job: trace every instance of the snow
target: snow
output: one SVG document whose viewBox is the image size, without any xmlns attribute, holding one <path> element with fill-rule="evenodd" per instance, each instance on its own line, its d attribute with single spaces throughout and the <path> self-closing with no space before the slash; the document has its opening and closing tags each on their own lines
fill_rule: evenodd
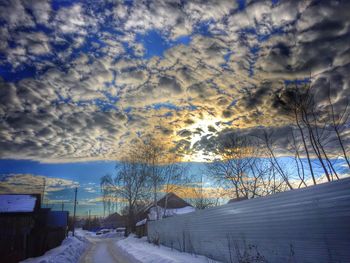
<svg viewBox="0 0 350 263">
<path fill-rule="evenodd" d="M 124 235 L 123 234 L 123 233 L 118 232 L 120 233 L 118 233 L 114 231 L 112 232 L 111 232 L 99 235 L 95 235 L 95 237 L 100 238 L 116 238 Z"/>
<path fill-rule="evenodd" d="M 115 244 L 131 262 L 154 263 L 177 263 L 181 262 L 202 263 L 206 263 L 210 262 L 214 263 L 219 261 L 215 261 L 203 256 L 196 255 L 192 255 L 188 253 L 183 253 L 178 251 L 161 245 L 158 246 L 148 243 L 146 236 L 140 239 L 135 237 L 134 235 L 130 235 L 128 238 L 117 241 Z"/>
<path fill-rule="evenodd" d="M 105 233 L 97 234 L 97 232 L 86 231 L 87 230 L 79 230 L 80 235 L 84 236 L 89 239 L 90 238 L 104 239 L 109 238 L 117 238 L 123 236 L 124 236 L 124 232 L 118 232 L 114 229 L 102 229 L 105 230 L 109 230 L 109 232 Z M 103 230 L 99 230 L 101 231 L 97 231 L 100 232 Z"/>
<path fill-rule="evenodd" d="M 55 248 L 48 251 L 42 256 L 34 258 L 30 258 L 21 262 L 26 263 L 73 263 L 77 262 L 87 247 L 90 243 L 82 234 L 83 232 L 76 231 L 75 237 L 71 236 L 67 238 L 62 242 L 61 246 Z"/>
<path fill-rule="evenodd" d="M 147 220 L 146 218 L 136 223 L 136 226 L 141 226 L 145 224 L 146 224 Z"/>
<path fill-rule="evenodd" d="M 35 196 L 31 195 L 0 195 L 0 213 L 19 212 L 33 212 L 37 198 Z"/>
<path fill-rule="evenodd" d="M 188 253 L 183 253 L 164 246 L 157 246 L 148 242 L 146 237 L 140 239 L 131 234 L 128 238 L 123 238 L 115 232 L 96 236 L 94 233 L 78 229 L 75 237 L 70 236 L 63 241 L 62 245 L 47 252 L 42 256 L 35 258 L 31 258 L 21 262 L 24 263 L 74 263 L 78 262 L 83 263 L 87 262 L 91 263 L 96 262 L 110 263 L 114 262 L 125 263 L 177 263 L 181 262 L 202 263 L 219 263 L 204 256 L 192 255 Z"/>
<path fill-rule="evenodd" d="M 94 233 L 86 231 L 85 235 L 90 242 L 89 248 L 83 253 L 78 262 L 81 263 L 117 263 L 115 262 L 122 263 L 135 263 L 134 261 L 130 262 L 124 255 L 122 251 L 115 245 L 115 242 L 123 238 L 125 238 L 119 233 L 113 233 L 117 236 L 110 238 L 106 235 L 94 235 Z"/>
<path fill-rule="evenodd" d="M 156 209 L 156 207 L 152 207 L 149 212 L 148 216 L 150 220 L 156 220 L 157 218 L 157 208 L 158 210 L 160 215 L 165 215 L 165 217 L 169 217 L 172 216 L 185 214 L 190 213 L 195 211 L 195 208 L 191 206 L 187 206 L 182 208 L 166 209 L 163 208 L 158 206 Z M 165 210 L 165 214 L 164 212 Z"/>
</svg>

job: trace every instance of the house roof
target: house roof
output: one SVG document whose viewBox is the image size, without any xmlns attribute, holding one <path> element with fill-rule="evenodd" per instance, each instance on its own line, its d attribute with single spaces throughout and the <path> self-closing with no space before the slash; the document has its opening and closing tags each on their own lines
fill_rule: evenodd
<svg viewBox="0 0 350 263">
<path fill-rule="evenodd" d="M 103 219 L 101 223 L 102 223 L 103 227 L 110 228 L 120 227 L 125 226 L 127 219 L 126 217 L 119 214 L 120 213 L 114 212 L 116 213 L 111 214 L 105 218 Z"/>
<path fill-rule="evenodd" d="M 104 219 L 105 221 L 114 220 L 112 221 L 117 220 L 121 220 L 123 218 L 119 213 L 115 212 L 115 213 L 109 215 Z"/>
<path fill-rule="evenodd" d="M 103 220 L 104 223 L 119 222 L 124 222 L 126 220 L 125 216 L 120 215 L 120 214 L 116 212 L 112 214 L 111 214 L 105 218 Z"/>
<path fill-rule="evenodd" d="M 160 213 L 166 217 L 171 216 L 192 212 L 196 209 L 195 208 L 184 200 L 175 194 L 171 192 L 170 192 L 157 201 L 157 205 L 160 209 L 161 211 Z M 152 203 L 143 209 L 141 212 L 137 214 L 137 219 L 138 221 L 136 225 L 139 226 L 143 225 L 148 220 L 146 219 L 155 220 L 155 217 L 154 204 Z"/>
<path fill-rule="evenodd" d="M 157 205 L 163 208 L 171 209 L 187 207 L 187 206 L 191 206 L 191 205 L 181 198 L 175 194 L 171 192 L 170 192 L 160 199 L 158 200 Z"/>
<path fill-rule="evenodd" d="M 165 210 L 165 206 L 167 210 L 173 209 L 177 209 L 187 207 L 192 207 L 192 205 L 191 205 L 181 198 L 175 194 L 171 192 L 170 192 L 157 201 L 157 205 Z M 138 217 L 140 220 L 146 218 L 147 218 L 148 214 L 149 213 L 151 208 L 154 207 L 154 206 L 153 202 L 147 206 L 139 213 L 138 212 Z"/>
<path fill-rule="evenodd" d="M 34 212 L 36 205 L 40 200 L 38 200 L 38 195 L 24 194 L 1 194 L 0 197 L 0 213 L 7 213 L 28 212 Z"/>
</svg>

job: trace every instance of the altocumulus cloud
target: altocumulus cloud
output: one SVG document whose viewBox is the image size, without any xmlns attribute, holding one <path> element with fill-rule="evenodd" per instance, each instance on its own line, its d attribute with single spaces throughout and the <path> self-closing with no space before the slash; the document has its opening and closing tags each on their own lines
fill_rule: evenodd
<svg viewBox="0 0 350 263">
<path fill-rule="evenodd" d="M 42 193 L 44 185 L 45 183 L 45 192 L 55 192 L 79 186 L 78 183 L 71 180 L 36 175 L 28 174 L 10 174 L 6 175 L 0 175 L 0 193 Z"/>
<path fill-rule="evenodd" d="M 226 0 L 196 1 L 104 1 L 98 5 L 88 1 L 80 1 L 63 4 L 59 1 L 1 0 L 0 5 L 0 76 L 0 145 L 2 158 L 25 158 L 47 161 L 72 161 L 94 159 L 115 159 L 128 144 L 149 133 L 157 134 L 172 146 L 185 154 L 197 149 L 206 148 L 230 129 L 248 134 L 255 133 L 258 127 L 268 127 L 278 133 L 290 125 L 290 121 L 275 104 L 275 93 L 282 93 L 285 81 L 310 79 L 317 91 L 317 101 L 321 106 L 325 100 L 324 91 L 331 83 L 333 100 L 336 109 L 342 110 L 347 102 L 345 98 L 349 97 L 350 27 L 349 1 L 294 1 L 290 0 L 270 1 L 230 1 Z"/>
</svg>

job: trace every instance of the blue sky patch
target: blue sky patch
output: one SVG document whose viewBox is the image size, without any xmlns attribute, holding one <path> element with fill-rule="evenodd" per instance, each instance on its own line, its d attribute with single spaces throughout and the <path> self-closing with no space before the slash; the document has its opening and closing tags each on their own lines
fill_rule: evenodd
<svg viewBox="0 0 350 263">
<path fill-rule="evenodd" d="M 151 30 L 146 33 L 147 34 L 141 35 L 143 34 L 137 34 L 136 38 L 136 42 L 141 43 L 143 46 L 145 50 L 144 56 L 142 56 L 146 59 L 149 59 L 155 56 L 163 57 L 164 53 L 165 52 L 169 49 L 177 45 L 181 44 L 185 45 L 189 45 L 189 44 L 191 40 L 191 36 L 181 36 L 178 38 L 174 40 L 169 39 L 158 31 L 156 30 Z"/>
<path fill-rule="evenodd" d="M 296 79 L 288 80 L 284 80 L 285 85 L 301 85 L 311 83 L 311 79 L 309 78 L 305 78 L 303 79 Z"/>
<path fill-rule="evenodd" d="M 52 0 L 51 3 L 52 8 L 56 11 L 63 7 L 68 7 L 73 5 L 75 3 L 80 2 L 82 1 L 76 0 Z"/>
<path fill-rule="evenodd" d="M 35 78 L 37 74 L 37 70 L 35 66 L 25 65 L 19 68 L 15 69 L 9 64 L 3 64 L 5 65 L 0 65 L 0 75 L 5 81 L 10 82 L 17 82 L 25 78 Z"/>
</svg>

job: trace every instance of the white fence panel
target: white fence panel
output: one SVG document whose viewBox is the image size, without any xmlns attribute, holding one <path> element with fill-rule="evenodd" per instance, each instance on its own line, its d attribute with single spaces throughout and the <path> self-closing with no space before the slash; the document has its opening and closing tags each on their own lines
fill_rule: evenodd
<svg viewBox="0 0 350 263">
<path fill-rule="evenodd" d="M 350 263 L 350 177 L 342 180 L 301 189 L 294 190 L 265 197 L 247 200 L 186 214 L 148 223 L 148 239 L 153 242 L 158 241 L 162 244 L 183 251 L 200 254 L 224 262 L 250 263 L 257 262 L 282 263 Z"/>
</svg>

